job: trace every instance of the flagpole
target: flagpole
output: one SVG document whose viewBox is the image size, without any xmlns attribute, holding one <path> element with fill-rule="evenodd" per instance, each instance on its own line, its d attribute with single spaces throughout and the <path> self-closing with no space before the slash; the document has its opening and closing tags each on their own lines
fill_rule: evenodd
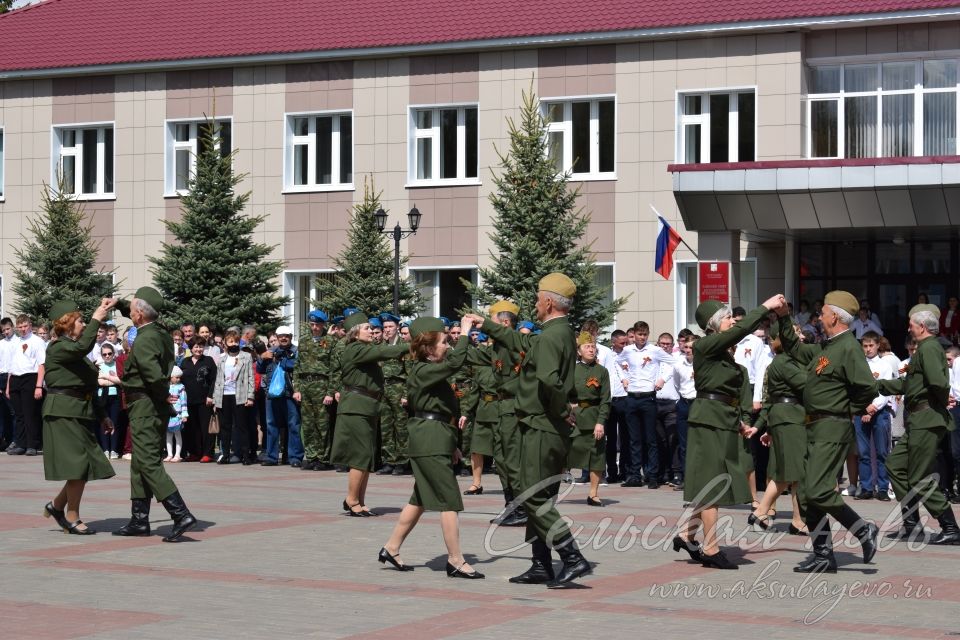
<svg viewBox="0 0 960 640">
<path fill-rule="evenodd" d="M 680 239 L 680 243 L 688 249 L 694 256 L 698 261 L 700 260 L 697 252 L 693 250 L 691 246 L 678 234 Z M 650 203 L 650 207 L 657 217 L 663 217 L 656 208 Z"/>
</svg>

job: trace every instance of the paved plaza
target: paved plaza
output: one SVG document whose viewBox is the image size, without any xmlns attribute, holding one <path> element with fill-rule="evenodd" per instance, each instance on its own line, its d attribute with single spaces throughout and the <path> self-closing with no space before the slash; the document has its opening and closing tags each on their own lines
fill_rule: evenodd
<svg viewBox="0 0 960 640">
<path fill-rule="evenodd" d="M 202 525 L 177 544 L 162 543 L 160 536 L 126 539 L 108 535 L 128 518 L 128 462 L 116 461 L 117 478 L 88 484 L 82 516 L 100 534 L 87 537 L 65 535 L 39 514 L 59 484 L 44 482 L 41 458 L 1 456 L 0 461 L 0 611 L 0 637 L 27 640 L 76 638 L 165 640 L 176 634 L 192 638 L 537 638 L 679 637 L 693 633 L 705 638 L 937 638 L 960 635 L 960 547 L 928 547 L 917 550 L 887 540 L 871 566 L 859 563 L 859 546 L 844 547 L 838 532 L 835 543 L 840 569 L 837 575 L 808 578 L 792 573 L 792 566 L 806 556 L 806 538 L 752 533 L 745 524 L 747 508 L 720 511 L 730 518 L 729 535 L 739 540 L 740 550 L 727 551 L 740 565 L 740 571 L 707 570 L 668 547 L 673 527 L 681 512 L 680 494 L 666 487 L 656 490 L 603 487 L 604 509 L 585 505 L 586 486 L 575 486 L 562 502 L 560 512 L 573 519 L 585 555 L 596 567 L 579 588 L 558 591 L 508 583 L 507 578 L 528 568 L 528 548 L 515 548 L 522 540 L 522 529 L 491 530 L 488 523 L 503 501 L 495 474 L 484 475 L 485 494 L 464 497 L 466 512 L 460 517 L 465 556 L 488 577 L 478 581 L 447 579 L 438 514 L 426 514 L 402 550 L 403 559 L 417 568 L 410 574 L 384 568 L 375 560 L 412 488 L 412 477 L 372 477 L 367 502 L 380 518 L 348 518 L 341 510 L 347 476 L 331 472 L 306 472 L 286 467 L 256 467 L 180 464 L 169 467 L 185 498 Z M 895 503 L 856 502 L 860 513 L 883 524 Z M 165 510 L 155 503 L 150 516 L 155 533 L 162 534 L 171 526 Z M 783 496 L 777 530 L 787 529 L 789 501 Z M 883 537 L 897 527 L 888 520 Z"/>
</svg>

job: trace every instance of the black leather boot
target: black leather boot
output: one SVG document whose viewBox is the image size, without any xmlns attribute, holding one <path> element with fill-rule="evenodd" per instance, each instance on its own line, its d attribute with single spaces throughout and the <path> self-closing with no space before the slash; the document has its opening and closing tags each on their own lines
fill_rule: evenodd
<svg viewBox="0 0 960 640">
<path fill-rule="evenodd" d="M 543 584 L 552 582 L 555 578 L 550 550 L 544 542 L 539 540 L 532 541 L 532 563 L 529 569 L 522 574 L 509 578 L 509 582 L 520 584 Z"/>
<path fill-rule="evenodd" d="M 513 491 L 504 486 L 503 490 L 505 505 L 502 511 L 494 518 L 490 520 L 490 524 L 500 525 L 511 515 L 510 504 L 513 500 Z"/>
<path fill-rule="evenodd" d="M 922 535 L 923 530 L 920 524 L 919 508 L 920 500 L 919 495 L 913 492 L 912 497 L 905 499 L 901 506 L 902 522 L 902 527 L 897 537 L 905 540 L 910 539 L 916 535 Z"/>
<path fill-rule="evenodd" d="M 566 538 L 557 542 L 555 548 L 563 563 L 561 571 L 554 581 L 548 583 L 548 588 L 562 588 L 574 580 L 585 575 L 592 573 L 592 567 L 580 552 L 576 542 L 570 533 Z"/>
<path fill-rule="evenodd" d="M 937 519 L 941 526 L 941 530 L 930 542 L 930 544 L 939 545 L 956 545 L 960 544 L 960 528 L 953 512 L 952 507 L 948 506 L 947 510 L 942 513 Z"/>
<path fill-rule="evenodd" d="M 527 525 L 528 519 L 525 509 L 523 505 L 518 505 L 504 520 L 501 524 L 502 526 L 513 527 L 522 527 Z"/>
<path fill-rule="evenodd" d="M 861 543 L 863 562 L 868 563 L 872 560 L 876 553 L 877 549 L 877 541 L 879 530 L 877 526 L 864 520 L 848 505 L 844 505 L 841 511 L 837 516 L 839 522 L 859 539 Z"/>
<path fill-rule="evenodd" d="M 113 532 L 113 535 L 122 536 L 146 536 L 150 535 L 149 513 L 151 498 L 143 499 L 131 499 L 131 518 L 126 525 Z"/>
<path fill-rule="evenodd" d="M 167 536 L 162 539 L 166 542 L 172 542 L 176 540 L 184 533 L 195 526 L 197 522 L 194 516 L 190 513 L 178 491 L 172 494 L 161 502 L 173 519 L 173 527 L 171 531 Z"/>
<path fill-rule="evenodd" d="M 830 527 L 828 518 L 824 516 L 815 522 L 811 518 L 806 521 L 810 534 L 813 553 L 809 558 L 795 567 L 793 571 L 799 573 L 836 573 L 837 565 L 832 548 Z"/>
</svg>

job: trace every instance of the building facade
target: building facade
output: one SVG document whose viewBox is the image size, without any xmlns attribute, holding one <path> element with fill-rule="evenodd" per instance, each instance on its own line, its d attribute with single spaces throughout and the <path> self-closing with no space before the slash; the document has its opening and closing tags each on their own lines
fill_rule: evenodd
<svg viewBox="0 0 960 640">
<path fill-rule="evenodd" d="M 376 186 L 394 225 L 415 205 L 423 215 L 420 230 L 401 246 L 410 256 L 409 273 L 427 297 L 426 313 L 451 313 L 465 298 L 460 278 L 472 279 L 490 259 L 493 176 L 524 91 L 534 89 L 549 124 L 549 154 L 581 193 L 579 203 L 592 215 L 587 236 L 612 295 L 630 297 L 616 324 L 646 319 L 657 332 L 691 326 L 697 299 L 697 259 L 732 261 L 732 301 L 749 307 L 777 290 L 812 302 L 832 287 L 848 288 L 883 309 L 884 321 L 897 324 L 921 291 L 942 305 L 957 289 L 960 168 L 957 146 L 960 43 L 960 2 L 811 2 L 799 10 L 761 2 L 750 16 L 736 3 L 671 3 L 669 15 L 648 17 L 654 3 L 599 1 L 588 19 L 571 2 L 547 3 L 560 15 L 517 36 L 497 0 L 471 2 L 457 38 L 427 19 L 414 37 L 383 43 L 375 30 L 328 44 L 340 24 L 303 16 L 247 15 L 254 3 L 233 2 L 232 37 L 192 49 L 180 42 L 172 3 L 156 2 L 150 17 L 107 0 L 50 0 L 0 17 L 0 261 L 3 313 L 10 314 L 13 255 L 39 206 L 41 189 L 60 175 L 90 216 L 104 266 L 114 268 L 130 290 L 151 280 L 148 260 L 167 238 L 163 220 L 175 220 L 205 120 L 219 123 L 224 151 L 236 151 L 235 165 L 251 195 L 247 212 L 267 217 L 257 234 L 286 265 L 282 285 L 290 300 L 285 311 L 295 324 L 304 317 L 317 278 L 331 277 L 332 257 L 343 247 L 351 205 L 362 199 L 365 180 Z M 654 272 L 656 208 L 698 254 L 681 247 L 670 281 Z M 111 45 L 71 49 L 72 41 L 51 43 L 47 35 L 79 13 L 81 4 Z M 292 19 L 311 20 L 317 32 L 294 33 L 270 50 L 258 46 L 278 20 L 290 32 Z M 217 19 L 218 0 L 201 10 L 196 30 Z M 283 0 L 276 13 L 296 5 Z"/>
</svg>

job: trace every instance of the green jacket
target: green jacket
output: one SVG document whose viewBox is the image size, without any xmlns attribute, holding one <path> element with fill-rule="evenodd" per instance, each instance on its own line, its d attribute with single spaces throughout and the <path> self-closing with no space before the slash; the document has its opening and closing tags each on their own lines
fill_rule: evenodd
<svg viewBox="0 0 960 640">
<path fill-rule="evenodd" d="M 577 414 L 577 428 L 581 431 L 593 431 L 597 424 L 604 424 L 609 416 L 611 396 L 609 373 L 605 367 L 596 362 L 588 365 L 578 360 L 575 370 L 575 387 L 576 401 L 581 405 Z"/>
<path fill-rule="evenodd" d="M 532 428 L 569 436 L 573 427 L 566 421 L 570 411 L 569 404 L 575 401 L 574 384 L 574 371 L 576 363 L 575 336 L 567 318 L 563 316 L 545 322 L 539 335 L 531 338 L 486 319 L 482 326 L 482 331 L 518 351 L 525 351 L 525 355 L 520 364 L 520 376 L 516 404 L 518 420 Z"/>
<path fill-rule="evenodd" d="M 412 362 L 406 382 L 406 395 L 411 412 L 428 412 L 448 416 L 455 420 L 461 416 L 460 401 L 450 381 L 451 376 L 464 366 L 468 350 L 469 338 L 462 334 L 454 348 L 448 350 L 446 358 L 441 362 Z M 413 417 L 408 420 L 409 439 L 408 456 L 413 457 L 451 454 L 456 449 L 459 431 L 456 425 Z"/>
<path fill-rule="evenodd" d="M 766 370 L 764 385 L 763 405 L 755 425 L 759 429 L 787 424 L 803 424 L 805 420 L 805 409 L 801 403 L 793 404 L 773 402 L 774 399 L 786 396 L 791 396 L 802 400 L 806 377 L 806 372 L 802 366 L 786 352 L 776 355 Z"/>
<path fill-rule="evenodd" d="M 51 342 L 46 349 L 45 364 L 45 382 L 49 388 L 67 388 L 81 391 L 87 394 L 86 400 L 65 395 L 48 393 L 43 403 L 42 412 L 43 417 L 57 417 L 74 418 L 80 420 L 102 420 L 105 416 L 103 408 L 95 399 L 98 387 L 99 368 L 87 358 L 95 342 L 100 322 L 94 319 L 86 327 L 77 340 L 63 336 Z"/>
<path fill-rule="evenodd" d="M 170 413 L 173 409 L 167 401 L 169 392 L 170 374 L 174 365 L 174 355 L 173 342 L 168 334 L 154 322 L 140 327 L 129 354 L 124 363 L 124 373 L 122 377 L 123 388 L 126 393 L 135 392 L 143 392 L 149 395 L 157 407 L 166 407 L 162 414 Z"/>
<path fill-rule="evenodd" d="M 399 357 L 409 349 L 406 344 L 392 345 L 364 343 L 358 340 L 345 345 L 342 356 L 342 383 L 341 396 L 337 413 L 374 416 L 379 414 L 379 400 L 364 394 L 350 391 L 345 387 L 352 386 L 367 390 L 375 394 L 382 394 L 384 387 L 383 375 L 378 361 Z"/>
<path fill-rule="evenodd" d="M 946 407 L 949 399 L 950 386 L 948 370 L 944 351 L 935 337 L 931 336 L 918 342 L 916 351 L 908 363 L 905 377 L 892 380 L 879 380 L 880 393 L 886 395 L 903 395 L 909 428 L 925 429 L 945 427 L 950 431 L 955 430 L 955 423 Z M 910 407 L 925 400 L 929 405 L 928 409 L 912 411 Z"/>
<path fill-rule="evenodd" d="M 386 385 L 405 385 L 407 373 L 404 359 L 409 355 L 409 345 L 401 341 L 398 335 L 397 340 L 394 344 L 399 345 L 407 345 L 408 351 L 399 357 L 381 361 L 381 366 Z"/>
<path fill-rule="evenodd" d="M 314 337 L 308 328 L 302 335 L 298 347 L 298 355 L 292 375 L 293 390 L 302 392 L 302 386 L 308 384 L 316 386 L 324 396 L 329 385 L 329 362 L 331 345 L 328 336 Z"/>
<path fill-rule="evenodd" d="M 742 417 L 742 394 L 745 383 L 749 388 L 749 379 L 744 371 L 735 361 L 730 351 L 738 342 L 758 328 L 769 311 L 761 305 L 750 312 L 736 324 L 725 331 L 711 334 L 695 341 L 693 351 L 693 363 L 695 387 L 698 395 L 709 393 L 727 396 L 733 399 L 731 403 L 697 397 L 691 404 L 688 422 L 720 429 L 739 430 Z M 749 405 L 752 409 L 752 397 Z"/>
<path fill-rule="evenodd" d="M 347 344 L 345 338 L 334 338 L 335 342 L 332 344 L 329 359 L 329 369 L 328 387 L 326 395 L 334 396 L 338 392 L 342 392 L 343 385 L 342 376 L 342 362 L 343 354 Z"/>
<path fill-rule="evenodd" d="M 500 414 L 497 395 L 499 387 L 499 381 L 493 366 L 493 348 L 485 346 L 475 347 L 471 344 L 467 348 L 466 362 L 473 366 L 474 378 L 470 392 L 461 400 L 462 414 L 468 417 L 471 422 L 476 421 L 488 423 L 497 423 Z M 493 400 L 484 399 L 493 395 Z"/>
</svg>

